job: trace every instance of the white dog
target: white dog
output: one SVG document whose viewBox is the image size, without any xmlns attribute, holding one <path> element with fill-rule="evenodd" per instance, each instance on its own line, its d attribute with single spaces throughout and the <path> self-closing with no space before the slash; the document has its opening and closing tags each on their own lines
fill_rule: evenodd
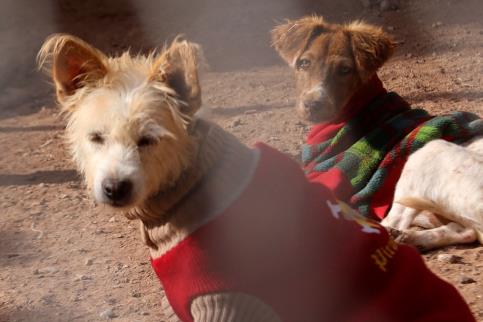
<svg viewBox="0 0 483 322">
<path fill-rule="evenodd" d="M 478 137 L 464 146 L 460 146 L 443 140 L 432 141 L 409 157 L 396 187 L 394 202 L 390 212 L 382 222 L 384 226 L 400 231 L 399 241 L 412 244 L 425 250 L 454 244 L 474 242 L 477 238 L 483 244 L 483 137 Z M 426 230 L 410 230 L 410 226 L 419 226 Z"/>
</svg>

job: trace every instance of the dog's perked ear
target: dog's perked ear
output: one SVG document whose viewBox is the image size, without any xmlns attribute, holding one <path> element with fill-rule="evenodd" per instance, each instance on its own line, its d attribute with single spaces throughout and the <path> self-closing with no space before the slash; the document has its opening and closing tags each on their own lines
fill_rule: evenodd
<svg viewBox="0 0 483 322">
<path fill-rule="evenodd" d="M 353 53 L 357 67 L 361 76 L 371 77 L 373 73 L 377 71 L 392 55 L 396 46 L 396 44 L 391 36 L 384 32 L 382 28 L 366 24 L 360 21 L 356 21 L 346 26 L 346 30 L 350 35 Z"/>
<path fill-rule="evenodd" d="M 309 16 L 311 17 L 306 17 L 296 20 L 289 20 L 284 24 L 277 26 L 271 31 L 272 45 L 279 54 L 289 65 L 293 67 L 297 58 L 298 58 L 308 46 L 310 42 L 327 29 L 329 25 L 324 21 L 322 17 L 316 16 Z"/>
<path fill-rule="evenodd" d="M 167 49 L 165 49 L 155 63 L 151 78 L 165 83 L 176 92 L 180 100 L 186 104 L 179 106 L 180 112 L 186 115 L 191 116 L 197 112 L 201 105 L 201 90 L 198 75 L 198 68 L 200 59 L 202 55 L 200 46 L 194 43 L 184 40 L 178 36 Z"/>
<path fill-rule="evenodd" d="M 37 57 L 39 68 L 46 68 L 53 78 L 56 87 L 57 99 L 61 102 L 68 96 L 72 95 L 79 89 L 85 86 L 89 83 L 94 82 L 104 77 L 107 73 L 107 69 L 104 62 L 106 58 L 104 54 L 80 39 L 71 35 L 63 34 L 53 34 L 45 41 L 40 50 Z"/>
</svg>

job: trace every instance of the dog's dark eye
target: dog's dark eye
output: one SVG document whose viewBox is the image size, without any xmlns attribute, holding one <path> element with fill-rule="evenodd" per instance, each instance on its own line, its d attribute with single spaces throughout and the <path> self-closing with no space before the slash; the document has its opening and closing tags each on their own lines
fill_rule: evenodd
<svg viewBox="0 0 483 322">
<path fill-rule="evenodd" d="M 311 61 L 307 59 L 298 59 L 296 63 L 296 68 L 299 70 L 306 70 L 310 67 L 311 63 Z"/>
<path fill-rule="evenodd" d="M 139 147 L 145 147 L 151 145 L 152 145 L 157 141 L 154 138 L 146 136 L 143 136 L 138 140 L 137 145 Z"/>
<path fill-rule="evenodd" d="M 350 66 L 340 66 L 337 71 L 338 73 L 338 74 L 342 76 L 351 74 L 353 70 Z"/>
<path fill-rule="evenodd" d="M 103 144 L 105 140 L 101 133 L 97 132 L 94 132 L 89 134 L 89 140 L 94 143 L 99 144 Z"/>
</svg>

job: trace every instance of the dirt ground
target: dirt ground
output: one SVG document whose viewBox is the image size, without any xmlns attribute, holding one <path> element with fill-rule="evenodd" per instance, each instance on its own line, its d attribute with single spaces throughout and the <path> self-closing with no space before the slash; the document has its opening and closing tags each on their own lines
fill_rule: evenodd
<svg viewBox="0 0 483 322">
<path fill-rule="evenodd" d="M 109 53 L 118 53 L 128 48 L 135 52 L 149 50 L 180 33 L 202 44 L 210 68 L 203 74 L 204 106 L 212 119 L 247 143 L 265 141 L 297 159 L 299 148 L 310 125 L 300 121 L 294 114 L 294 85 L 291 73 L 269 46 L 268 32 L 275 22 L 316 12 L 336 22 L 363 19 L 383 26 L 401 42 L 396 55 L 379 73 L 388 88 L 396 91 L 412 103 L 438 113 L 458 109 L 471 111 L 483 115 L 483 2 L 479 0 L 402 0 L 400 10 L 384 12 L 364 8 L 358 0 L 336 1 L 250 0 L 148 1 L 111 0 L 95 1 L 54 0 L 47 1 L 5 0 L 0 4 L 0 46 L 3 58 L 0 62 L 0 146 L 0 321 L 96 321 L 110 317 L 116 321 L 163 321 L 159 306 L 162 291 L 150 268 L 147 251 L 140 241 L 137 225 L 107 209 L 94 206 L 87 196 L 68 156 L 62 140 L 64 121 L 59 117 L 52 98 L 52 91 L 46 81 L 35 69 L 35 54 L 44 38 L 52 32 L 70 32 L 82 37 Z M 429 267 L 458 288 L 470 305 L 478 321 L 483 321 L 483 247 L 474 244 L 462 247 L 450 247 L 423 255 Z"/>
</svg>

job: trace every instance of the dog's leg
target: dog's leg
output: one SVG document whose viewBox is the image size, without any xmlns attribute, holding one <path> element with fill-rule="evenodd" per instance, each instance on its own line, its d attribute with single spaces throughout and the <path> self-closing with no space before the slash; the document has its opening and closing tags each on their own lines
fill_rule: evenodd
<svg viewBox="0 0 483 322">
<path fill-rule="evenodd" d="M 425 251 L 450 245 L 471 243 L 477 240 L 477 236 L 474 229 L 464 227 L 459 224 L 454 222 L 447 223 L 448 224 L 432 229 L 416 231 L 418 230 L 404 230 L 396 239 L 398 242 L 415 246 L 421 251 Z"/>
<path fill-rule="evenodd" d="M 444 225 L 445 224 L 438 216 L 431 212 L 427 211 L 423 211 L 415 217 L 413 222 L 412 222 L 411 226 L 415 227 L 420 227 L 426 229 L 431 229 L 439 227 Z"/>
<path fill-rule="evenodd" d="M 405 208 L 404 206 L 397 203 L 393 203 L 391 208 L 389 212 L 385 218 L 381 221 L 381 224 L 385 227 L 396 228 L 398 225 L 399 221 L 400 221 Z"/>
<path fill-rule="evenodd" d="M 383 226 L 402 231 L 408 229 L 411 225 L 415 218 L 421 211 L 410 207 L 406 207 L 398 203 L 393 203 L 392 207 L 390 211 L 387 216 L 383 219 L 381 223 Z"/>
</svg>

